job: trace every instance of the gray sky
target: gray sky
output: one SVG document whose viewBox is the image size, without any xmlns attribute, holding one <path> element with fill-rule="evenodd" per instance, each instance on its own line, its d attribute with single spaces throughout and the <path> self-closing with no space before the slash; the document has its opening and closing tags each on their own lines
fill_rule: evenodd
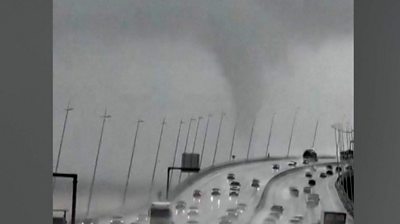
<svg viewBox="0 0 400 224">
<path fill-rule="evenodd" d="M 136 120 L 140 118 L 145 121 L 139 134 L 136 151 L 132 184 L 139 190 L 149 185 L 162 119 L 167 119 L 160 155 L 160 162 L 156 178 L 159 186 L 165 183 L 165 169 L 171 162 L 179 121 L 212 113 L 206 147 L 205 165 L 210 164 L 215 144 L 220 113 L 226 112 L 221 132 L 217 161 L 225 161 L 229 152 L 234 122 L 239 121 L 237 144 L 234 153 L 239 157 L 245 157 L 252 120 L 256 118 L 251 157 L 264 155 L 270 120 L 273 113 L 277 113 L 271 140 L 270 151 L 272 155 L 286 155 L 291 125 L 296 106 L 300 108 L 292 144 L 292 153 L 298 154 L 311 145 L 316 119 L 320 121 L 315 150 L 322 154 L 334 154 L 334 138 L 330 124 L 340 121 L 353 123 L 353 0 L 248 0 L 188 0 L 54 0 L 54 76 L 53 80 L 54 154 L 56 159 L 65 113 L 63 109 L 70 99 L 75 110 L 71 112 L 65 137 L 60 167 L 60 171 L 78 173 L 80 177 L 81 187 L 80 195 L 83 199 L 87 193 L 87 187 L 93 167 L 100 132 L 101 116 L 106 106 L 112 117 L 106 124 L 98 171 L 97 181 L 121 191 L 127 170 Z M 196 148 L 197 153 L 201 149 L 206 118 L 200 124 Z M 187 122 L 183 127 L 179 150 L 183 151 Z M 192 150 L 194 125 L 188 147 Z"/>
</svg>

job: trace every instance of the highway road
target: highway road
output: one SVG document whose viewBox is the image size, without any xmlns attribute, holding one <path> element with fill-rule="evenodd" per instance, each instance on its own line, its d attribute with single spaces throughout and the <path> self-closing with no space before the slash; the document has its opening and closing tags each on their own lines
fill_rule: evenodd
<svg viewBox="0 0 400 224">
<path fill-rule="evenodd" d="M 301 215 L 304 218 L 302 223 L 308 224 L 317 223 L 321 218 L 322 211 L 343 212 L 347 213 L 339 198 L 334 185 L 337 178 L 337 174 L 324 178 L 320 178 L 319 176 L 321 172 L 326 172 L 326 166 L 317 166 L 315 171 L 310 168 L 306 168 L 294 171 L 284 176 L 276 178 L 272 181 L 269 189 L 267 190 L 266 199 L 262 209 L 256 214 L 251 222 L 253 224 L 273 223 L 278 224 L 289 223 L 290 219 L 297 215 Z M 313 175 L 312 179 L 316 180 L 316 185 L 312 188 L 311 192 L 319 195 L 320 201 L 319 205 L 314 208 L 307 208 L 306 203 L 306 194 L 303 193 L 303 187 L 308 186 L 308 180 L 310 179 L 304 176 L 307 171 L 312 173 Z M 274 219 L 274 222 L 265 222 L 264 220 L 270 217 L 270 208 L 274 205 L 281 205 L 284 209 L 283 213 L 279 219 Z M 289 187 L 296 187 L 300 193 L 298 198 L 290 195 Z M 347 214 L 346 224 L 353 224 L 354 222 L 351 216 Z"/>
<path fill-rule="evenodd" d="M 175 224 L 186 224 L 188 220 L 194 220 L 202 224 L 219 223 L 220 218 L 226 214 L 226 210 L 230 208 L 235 208 L 240 203 L 244 203 L 248 206 L 245 211 L 239 215 L 237 220 L 232 223 L 250 223 L 249 220 L 253 223 L 263 223 L 263 220 L 269 213 L 262 211 L 256 214 L 255 209 L 261 198 L 263 189 L 273 176 L 279 173 L 292 169 L 288 164 L 289 160 L 280 160 L 278 161 L 267 161 L 244 164 L 225 168 L 209 174 L 201 178 L 191 185 L 186 187 L 171 203 L 173 208 L 174 218 Z M 330 177 L 323 181 L 318 179 L 315 189 L 316 192 L 321 192 L 321 199 L 320 206 L 312 211 L 305 210 L 305 199 L 302 194 L 295 200 L 291 198 L 287 188 L 292 185 L 302 187 L 305 183 L 304 170 L 301 171 L 294 171 L 288 175 L 273 181 L 267 195 L 268 198 L 266 208 L 273 203 L 281 203 L 287 208 L 278 223 L 285 223 L 294 214 L 303 214 L 305 218 L 309 216 L 315 219 L 321 215 L 320 210 L 323 209 L 338 211 L 344 209 L 338 197 L 333 184 L 336 177 Z M 238 197 L 229 197 L 229 183 L 227 179 L 228 173 L 234 173 L 237 181 L 241 182 L 241 189 Z M 174 208 L 178 200 L 186 201 L 187 207 L 194 206 L 198 208 L 198 215 L 188 216 L 186 209 L 185 213 L 180 213 Z M 125 223 L 132 223 L 137 219 L 138 215 L 148 213 L 144 210 L 137 213 L 125 217 Z M 260 189 L 258 190 L 250 186 L 253 178 L 260 179 Z M 221 192 L 221 196 L 217 197 L 211 197 L 211 188 L 220 188 Z M 202 196 L 200 200 L 194 200 L 193 195 L 193 190 L 201 190 Z M 280 164 L 280 170 L 275 172 L 272 168 L 272 164 Z M 321 159 L 320 162 L 332 162 L 332 159 Z M 301 159 L 295 159 L 299 167 L 302 161 Z M 353 222 L 349 219 L 348 224 Z M 102 221 L 100 224 L 109 222 Z M 145 221 L 137 223 L 148 223 Z"/>
</svg>

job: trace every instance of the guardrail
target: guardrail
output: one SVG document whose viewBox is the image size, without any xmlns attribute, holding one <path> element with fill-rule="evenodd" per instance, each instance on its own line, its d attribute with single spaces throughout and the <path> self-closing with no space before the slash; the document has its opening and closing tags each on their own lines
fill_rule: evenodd
<svg viewBox="0 0 400 224">
<path fill-rule="evenodd" d="M 265 202 L 267 199 L 267 197 L 266 196 L 270 187 L 275 180 L 290 174 L 297 171 L 311 167 L 313 165 L 301 165 L 303 166 L 298 166 L 288 170 L 282 172 L 277 174 L 270 179 L 265 187 L 261 196 L 261 198 L 258 204 L 257 204 L 255 212 L 257 212 L 263 209 L 264 207 Z M 325 162 L 321 163 L 315 164 L 315 166 L 319 166 L 334 165 L 338 163 L 336 162 Z"/>
<path fill-rule="evenodd" d="M 198 180 L 204 177 L 209 174 L 225 168 L 240 165 L 254 163 L 270 161 L 275 161 L 299 158 L 297 157 L 271 157 L 267 158 L 265 157 L 263 158 L 259 158 L 246 160 L 246 159 L 242 160 L 238 160 L 225 162 L 220 164 L 204 168 L 200 172 L 190 176 L 187 178 L 182 182 L 173 188 L 171 192 L 169 193 L 170 195 L 170 199 L 173 200 L 187 188 L 191 186 Z"/>
<path fill-rule="evenodd" d="M 335 186 L 337 190 L 339 197 L 341 200 L 346 209 L 351 216 L 354 216 L 354 172 L 352 169 L 343 172 L 340 174 L 336 181 Z"/>
<path fill-rule="evenodd" d="M 204 168 L 198 173 L 187 178 L 181 183 L 174 187 L 170 193 L 169 194 L 170 199 L 173 200 L 181 193 L 187 188 L 191 186 L 198 180 L 209 174 L 225 168 L 240 165 L 254 163 L 270 161 L 291 160 L 297 159 L 301 158 L 297 156 L 298 157 L 291 156 L 293 157 L 271 157 L 267 158 L 267 157 L 251 159 L 247 160 L 246 159 L 240 160 L 228 161 L 217 165 Z M 320 155 L 318 159 L 333 159 L 337 157 L 331 156 Z"/>
</svg>

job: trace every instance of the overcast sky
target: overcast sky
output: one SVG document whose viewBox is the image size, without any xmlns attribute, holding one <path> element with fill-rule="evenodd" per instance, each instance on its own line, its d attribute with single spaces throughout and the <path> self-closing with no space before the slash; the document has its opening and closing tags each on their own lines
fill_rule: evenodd
<svg viewBox="0 0 400 224">
<path fill-rule="evenodd" d="M 222 125 L 217 163 L 226 160 L 230 147 L 234 122 L 238 122 L 238 134 L 234 153 L 239 157 L 245 157 L 252 123 L 256 118 L 251 157 L 264 156 L 272 113 L 276 113 L 270 148 L 271 155 L 286 155 L 293 116 L 296 108 L 300 107 L 291 148 L 293 154 L 300 154 L 306 148 L 311 146 L 315 123 L 320 120 L 316 143 L 316 152 L 322 154 L 335 154 L 334 135 L 330 125 L 339 121 L 353 123 L 353 1 L 349 0 L 187 0 L 54 0 L 54 62 L 53 95 L 54 159 L 57 155 L 66 106 L 69 100 L 74 109 L 69 116 L 59 171 L 79 173 L 81 206 L 87 194 L 87 186 L 93 168 L 101 126 L 101 117 L 106 106 L 112 118 L 107 121 L 99 163 L 97 181 L 103 184 L 97 188 L 122 190 L 128 166 L 136 120 L 140 118 L 145 121 L 138 136 L 133 175 L 134 188 L 144 189 L 149 185 L 162 121 L 165 116 L 167 121 L 161 146 L 160 161 L 156 178 L 159 187 L 166 182 L 165 168 L 171 163 L 180 118 L 185 120 L 178 151 L 182 152 L 187 131 L 188 119 L 212 113 L 206 145 L 205 165 L 210 165 L 216 140 L 219 118 L 222 111 L 226 113 Z M 201 149 L 206 119 L 201 119 L 196 147 L 197 153 Z M 192 149 L 196 123 L 193 122 L 188 148 Z"/>
</svg>

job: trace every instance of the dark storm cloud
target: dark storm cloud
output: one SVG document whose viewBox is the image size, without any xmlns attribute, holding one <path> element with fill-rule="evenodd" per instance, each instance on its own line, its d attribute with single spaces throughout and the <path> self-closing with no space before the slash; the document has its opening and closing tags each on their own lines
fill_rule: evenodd
<svg viewBox="0 0 400 224">
<path fill-rule="evenodd" d="M 316 119 L 320 118 L 320 130 L 317 142 L 318 150 L 321 154 L 334 152 L 333 134 L 329 124 L 343 120 L 353 120 L 353 51 L 353 1 L 347 0 L 120 0 L 55 0 L 54 8 L 54 156 L 58 151 L 59 138 L 64 116 L 63 107 L 70 98 L 75 109 L 71 114 L 66 133 L 60 169 L 66 172 L 77 172 L 80 176 L 80 214 L 84 212 L 88 190 L 99 134 L 100 123 L 99 116 L 107 105 L 112 116 L 106 125 L 95 190 L 110 187 L 114 199 L 119 201 L 132 147 L 132 134 L 137 117 L 146 120 L 139 135 L 134 164 L 132 184 L 136 194 L 132 198 L 143 196 L 148 187 L 162 118 L 167 116 L 167 124 L 161 148 L 156 184 L 161 189 L 165 182 L 165 169 L 171 162 L 179 119 L 186 121 L 182 132 L 186 134 L 187 122 L 190 117 L 214 113 L 207 138 L 205 165 L 209 165 L 216 140 L 219 114 L 223 109 L 227 114 L 221 132 L 218 161 L 222 160 L 230 146 L 231 132 L 235 118 L 232 113 L 239 114 L 238 138 L 235 144 L 235 154 L 241 158 L 246 153 L 251 122 L 257 117 L 252 155 L 264 155 L 267 130 L 272 113 L 277 112 L 271 144 L 271 154 L 285 155 L 294 110 L 297 106 L 301 107 L 293 141 L 293 151 L 298 154 L 309 145 Z M 185 134 L 181 135 L 179 153 L 183 150 Z M 204 119 L 198 132 L 203 133 L 205 123 Z M 107 208 L 119 204 L 114 201 Z M 189 149 L 193 140 L 190 134 Z M 95 198 L 101 198 L 100 191 Z M 137 206 L 142 202 L 134 200 Z M 197 142 L 203 141 L 200 135 Z"/>
<path fill-rule="evenodd" d="M 268 72 L 274 70 L 276 66 L 284 66 L 288 63 L 286 55 L 289 47 L 298 43 L 307 44 L 315 48 L 328 39 L 334 39 L 338 36 L 352 36 L 352 18 L 353 2 L 348 0 L 329 1 L 325 0 L 312 0 L 250 1 L 228 0 L 217 1 L 213 0 L 192 1 L 180 0 L 139 0 L 133 1 L 121 0 L 117 2 L 101 0 L 91 1 L 55 1 L 56 16 L 54 25 L 56 45 L 58 38 L 76 32 L 98 39 L 105 45 L 112 45 L 127 39 L 163 39 L 167 38 L 177 41 L 188 38 L 199 42 L 206 48 L 215 53 L 224 75 L 230 84 L 232 93 L 238 113 L 255 118 L 256 114 L 260 108 L 265 91 L 271 83 Z M 294 71 L 286 70 L 284 75 L 293 75 Z"/>
</svg>

